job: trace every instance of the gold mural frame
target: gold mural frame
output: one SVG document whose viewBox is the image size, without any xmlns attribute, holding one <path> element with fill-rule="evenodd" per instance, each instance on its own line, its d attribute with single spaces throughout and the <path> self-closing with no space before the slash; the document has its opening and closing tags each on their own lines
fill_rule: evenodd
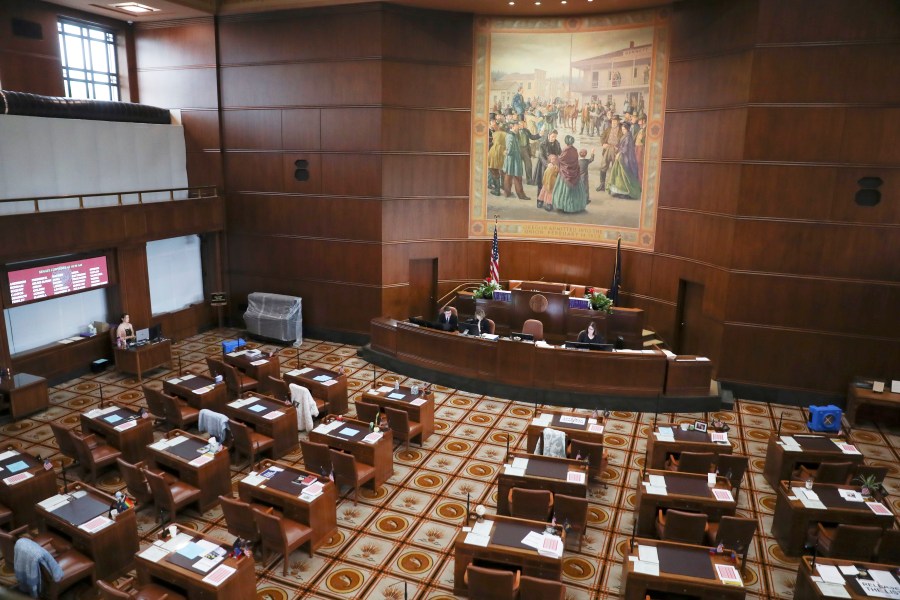
<svg viewBox="0 0 900 600">
<path fill-rule="evenodd" d="M 643 189 L 637 227 L 540 220 L 506 220 L 500 210 L 498 229 L 502 238 L 615 245 L 620 236 L 624 246 L 645 250 L 653 250 L 656 230 L 661 152 L 663 140 L 666 88 L 669 53 L 669 10 L 664 8 L 622 14 L 548 18 L 511 18 L 479 17 L 475 19 L 471 136 L 471 160 L 469 214 L 469 237 L 474 238 L 489 238 L 493 232 L 494 214 L 488 214 L 487 155 L 489 145 L 491 66 L 491 40 L 494 33 L 521 33 L 526 34 L 600 32 L 629 29 L 652 28 L 651 71 L 649 81 L 649 97 L 646 110 L 647 118 L 644 157 Z M 566 133 L 560 128 L 560 142 Z"/>
</svg>

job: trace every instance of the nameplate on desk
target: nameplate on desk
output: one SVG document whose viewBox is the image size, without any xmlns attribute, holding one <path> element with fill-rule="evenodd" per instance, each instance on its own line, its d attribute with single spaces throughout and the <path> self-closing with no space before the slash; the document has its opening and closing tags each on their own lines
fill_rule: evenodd
<svg viewBox="0 0 900 600">
<path fill-rule="evenodd" d="M 582 417 L 577 417 L 566 415 L 564 415 L 559 418 L 560 423 L 570 424 L 575 425 L 585 425 L 586 419 Z"/>
<path fill-rule="evenodd" d="M 896 394 L 900 394 L 900 380 L 892 380 L 891 383 L 891 392 Z"/>
</svg>

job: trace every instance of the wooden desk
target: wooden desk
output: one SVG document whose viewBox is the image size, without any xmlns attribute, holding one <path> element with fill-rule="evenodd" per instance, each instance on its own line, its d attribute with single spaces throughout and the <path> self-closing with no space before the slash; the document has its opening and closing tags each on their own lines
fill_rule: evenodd
<svg viewBox="0 0 900 600">
<path fill-rule="evenodd" d="M 775 490 L 781 481 L 790 480 L 794 471 L 802 464 L 816 466 L 824 462 L 850 462 L 856 464 L 862 464 L 864 460 L 863 454 L 851 454 L 845 453 L 831 440 L 836 439 L 846 443 L 846 439 L 837 435 L 815 434 L 796 434 L 789 436 L 797 442 L 801 449 L 800 451 L 787 451 L 776 434 L 772 434 L 768 441 L 763 477 Z"/>
<path fill-rule="evenodd" d="M 329 418 L 327 423 L 321 424 L 309 432 L 309 441 L 325 444 L 330 447 L 352 453 L 355 459 L 361 463 L 374 467 L 375 471 L 374 479 L 369 485 L 374 489 L 388 480 L 393 475 L 393 442 L 391 430 L 382 431 L 382 437 L 373 444 L 361 441 L 370 432 L 368 424 L 354 419 L 343 418 L 342 425 L 329 432 L 323 432 L 323 425 L 333 424 L 333 419 Z M 339 433 L 346 428 L 352 428 L 356 433 L 349 435 Z"/>
<path fill-rule="evenodd" d="M 668 454 L 680 455 L 681 452 L 711 452 L 715 454 L 731 454 L 733 449 L 730 443 L 723 444 L 711 441 L 710 432 L 703 432 L 695 430 L 683 430 L 678 426 L 673 424 L 669 425 L 660 424 L 648 438 L 647 445 L 647 454 L 648 458 L 646 468 L 651 469 L 664 469 L 665 461 Z M 674 441 L 658 440 L 659 427 L 672 427 Z"/>
<path fill-rule="evenodd" d="M 514 487 L 536 490 L 546 490 L 553 493 L 583 498 L 587 496 L 587 486 L 588 478 L 587 465 L 585 461 L 543 456 L 523 453 L 511 453 L 512 462 L 504 465 L 498 479 L 497 513 L 501 515 L 510 515 L 508 497 L 510 489 Z M 509 473 L 509 468 L 516 459 L 522 459 L 528 462 L 523 476 Z"/>
<path fill-rule="evenodd" d="M 643 483 L 638 486 L 635 503 L 637 508 L 637 535 L 651 538 L 656 536 L 655 523 L 658 509 L 674 509 L 706 514 L 709 521 L 717 521 L 724 515 L 734 516 L 736 509 L 736 502 L 732 496 L 731 500 L 717 500 L 707 482 L 707 476 L 702 474 L 680 473 L 658 470 L 647 470 L 644 476 L 643 482 L 649 482 L 651 474 L 665 478 L 666 488 L 666 495 L 649 493 Z M 731 492 L 731 486 L 725 477 L 717 477 L 715 488 Z"/>
<path fill-rule="evenodd" d="M 209 409 L 218 412 L 224 412 L 224 407 L 228 400 L 227 388 L 224 382 L 216 384 L 214 380 L 205 376 L 190 373 L 163 381 L 163 390 L 167 393 L 183 399 L 192 407 L 196 409 Z"/>
<path fill-rule="evenodd" d="M 35 506 L 38 502 L 53 495 L 57 492 L 56 483 L 56 473 L 52 470 L 45 470 L 42 462 L 30 455 L 13 450 L 1 453 L 0 465 L 3 469 L 0 479 L 0 502 L 12 510 L 14 528 L 26 524 L 37 527 L 38 519 Z M 25 463 L 26 467 L 13 473 L 10 467 L 21 461 Z"/>
<path fill-rule="evenodd" d="M 115 346 L 114 353 L 116 368 L 123 373 L 135 374 L 140 382 L 143 373 L 160 366 L 166 365 L 171 368 L 171 341 L 166 339 L 158 342 L 122 349 Z"/>
<path fill-rule="evenodd" d="M 891 392 L 891 379 L 867 379 L 857 378 L 849 384 L 846 405 L 846 416 L 849 423 L 855 426 L 858 409 L 865 404 L 893 411 L 900 409 L 900 394 Z M 879 393 L 872 390 L 871 381 L 882 381 L 885 385 L 884 391 Z"/>
<path fill-rule="evenodd" d="M 73 547 L 93 560 L 95 564 L 95 577 L 112 580 L 130 568 L 139 547 L 135 509 L 120 512 L 113 520 L 109 518 L 110 506 L 115 501 L 113 497 L 83 483 L 79 483 L 69 488 L 71 493 L 50 497 L 36 506 L 40 521 L 40 530 L 53 530 L 72 543 Z M 81 526 L 96 518 L 108 524 L 95 531 L 89 531 Z"/>
<path fill-rule="evenodd" d="M 816 584 L 811 579 L 813 575 L 812 558 L 804 555 L 801 559 L 794 590 L 793 600 L 821 600 L 829 596 L 825 596 Z M 897 587 L 892 589 L 893 594 L 900 594 L 900 583 L 897 576 L 897 565 L 890 565 L 867 562 L 821 557 L 816 557 L 816 565 L 825 565 L 838 567 L 843 566 L 853 566 L 858 569 L 887 571 L 894 580 Z M 850 576 L 844 575 L 844 589 L 852 600 L 867 600 L 874 597 L 867 595 L 857 580 L 857 576 Z"/>
<path fill-rule="evenodd" d="M 268 390 L 267 376 L 280 377 L 280 365 L 278 357 L 271 357 L 264 353 L 249 355 L 246 350 L 236 350 L 236 351 L 224 354 L 223 359 L 226 363 L 238 369 L 245 374 L 259 382 L 258 389 L 261 393 Z"/>
<path fill-rule="evenodd" d="M 247 482 L 248 476 L 238 482 L 238 490 L 241 500 L 245 502 L 257 502 L 279 508 L 284 516 L 311 527 L 313 531 L 312 546 L 314 551 L 337 532 L 336 515 L 336 507 L 338 499 L 338 491 L 334 483 L 328 479 L 319 477 L 314 473 L 274 461 L 266 460 L 260 464 L 260 473 L 264 473 L 272 467 L 281 468 L 281 472 L 273 475 L 267 482 L 256 485 Z M 294 482 L 308 476 L 317 477 L 317 481 L 323 484 L 322 494 L 309 501 L 300 496 L 306 486 Z"/>
<path fill-rule="evenodd" d="M 521 544 L 521 540 L 531 531 L 543 534 L 548 524 L 543 522 L 520 519 L 506 516 L 494 516 L 486 521 L 493 521 L 488 546 L 482 546 L 465 543 L 467 532 L 460 531 L 454 542 L 454 594 L 467 596 L 469 590 L 464 578 L 468 565 L 474 561 L 486 561 L 519 567 L 523 575 L 557 581 L 561 580 L 563 559 L 542 556 L 532 547 Z"/>
<path fill-rule="evenodd" d="M 218 496 L 230 493 L 231 487 L 228 451 L 223 447 L 213 456 L 211 461 L 198 465 L 189 463 L 201 456 L 200 449 L 206 447 L 207 440 L 180 430 L 175 429 L 170 432 L 166 438 L 148 446 L 146 455 L 150 468 L 161 467 L 176 474 L 180 480 L 200 489 L 200 508 L 204 511 L 218 503 Z M 174 446 L 166 446 L 165 442 L 183 435 L 184 441 Z"/>
<path fill-rule="evenodd" d="M 47 382 L 45 378 L 25 373 L 16 373 L 11 376 L 0 377 L 0 395 L 5 396 L 10 406 L 10 413 L 13 420 L 17 420 L 35 412 L 46 409 L 49 405 Z"/>
<path fill-rule="evenodd" d="M 298 437 L 297 412 L 293 406 L 269 397 L 255 395 L 244 399 L 240 399 L 225 405 L 223 411 L 226 416 L 237 421 L 248 424 L 257 432 L 272 438 L 274 442 L 272 453 L 273 458 L 279 458 L 296 450 L 299 446 Z M 268 416 L 276 413 L 282 413 L 272 418 Z M 257 410 L 260 406 L 264 410 Z"/>
<path fill-rule="evenodd" d="M 154 562 L 143 556 L 144 551 L 135 556 L 137 578 L 142 584 L 158 582 L 179 588 L 190 600 L 244 600 L 256 597 L 256 577 L 254 560 L 245 556 L 236 559 L 229 557 L 219 564 L 236 570 L 217 586 L 203 581 L 207 574 L 195 569 L 190 568 L 189 563 L 183 556 L 172 553 Z M 189 535 L 192 541 L 207 540 L 226 550 L 230 549 L 216 538 L 176 525 L 180 533 Z"/>
<path fill-rule="evenodd" d="M 104 438 L 106 442 L 122 452 L 124 460 L 133 463 L 143 460 L 146 446 L 153 442 L 153 426 L 151 418 L 140 418 L 140 412 L 122 406 L 112 405 L 102 409 L 96 409 L 80 415 L 82 431 L 95 433 Z"/>
<path fill-rule="evenodd" d="M 343 415 L 348 411 L 347 376 L 341 373 L 321 368 L 305 365 L 299 368 L 286 372 L 283 377 L 289 384 L 294 383 L 307 388 L 314 398 L 325 402 L 328 414 Z M 337 383 L 329 383 L 334 380 Z M 317 376 L 321 380 L 316 380 Z"/>
<path fill-rule="evenodd" d="M 777 497 L 771 533 L 787 556 L 795 556 L 801 553 L 807 541 L 809 529 L 819 522 L 882 527 L 889 528 L 893 526 L 894 515 L 877 515 L 868 508 L 865 502 L 854 502 L 845 500 L 838 494 L 840 489 L 860 491 L 859 486 L 824 484 L 818 483 L 813 485 L 813 489 L 827 509 L 807 508 L 795 496 L 790 486 L 803 487 L 800 482 L 781 481 L 777 489 Z M 791 501 L 788 496 L 796 498 Z"/>
<path fill-rule="evenodd" d="M 628 600 L 643 600 L 649 594 L 656 592 L 663 594 L 679 594 L 700 600 L 740 600 L 745 598 L 745 590 L 743 586 L 724 584 L 716 574 L 716 565 L 723 565 L 737 569 L 737 564 L 731 560 L 731 553 L 719 555 L 711 554 L 709 547 L 638 538 L 634 540 L 634 548 L 629 550 L 627 546 L 624 561 L 624 588 L 623 599 Z M 659 560 L 659 575 L 640 573 L 635 570 L 635 564 L 630 557 L 639 555 L 639 545 L 655 546 Z"/>
<path fill-rule="evenodd" d="M 540 415 L 534 418 L 528 426 L 526 432 L 526 452 L 535 452 L 539 440 L 543 435 L 543 430 L 547 427 L 562 431 L 566 434 L 567 439 L 575 439 L 592 443 L 603 444 L 603 422 L 598 423 L 598 419 L 570 413 L 554 411 L 541 411 Z M 546 418 L 549 414 L 550 418 L 549 425 L 544 424 Z"/>
<path fill-rule="evenodd" d="M 400 386 L 398 390 L 390 386 L 380 386 L 386 389 L 377 388 L 367 391 L 363 397 L 364 401 L 377 405 L 383 409 L 387 407 L 407 411 L 410 420 L 421 424 L 422 428 L 421 440 L 422 445 L 434 431 L 434 402 L 433 395 L 426 396 L 413 394 L 411 388 L 407 386 Z"/>
<path fill-rule="evenodd" d="M 665 385 L 665 395 L 678 397 L 693 396 L 708 396 L 710 392 L 713 364 L 708 358 L 689 355 L 679 355 L 674 357 L 668 357 Z"/>
</svg>

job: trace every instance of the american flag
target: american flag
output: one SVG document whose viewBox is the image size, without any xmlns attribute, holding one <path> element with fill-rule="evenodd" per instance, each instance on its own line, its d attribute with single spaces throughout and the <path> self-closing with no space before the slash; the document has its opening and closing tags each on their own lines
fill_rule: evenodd
<svg viewBox="0 0 900 600">
<path fill-rule="evenodd" d="M 495 223 L 491 253 L 490 266 L 490 280 L 499 284 L 500 279 L 499 272 L 500 255 L 499 254 L 498 235 L 497 224 Z"/>
</svg>

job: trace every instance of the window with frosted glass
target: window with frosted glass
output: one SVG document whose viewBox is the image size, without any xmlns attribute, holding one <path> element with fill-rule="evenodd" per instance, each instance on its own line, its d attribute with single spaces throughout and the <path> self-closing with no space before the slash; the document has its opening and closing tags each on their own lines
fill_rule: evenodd
<svg viewBox="0 0 900 600">
<path fill-rule="evenodd" d="M 66 97 L 84 99 L 119 101 L 119 79 L 117 69 L 116 36 L 114 32 L 74 21 L 60 20 L 58 26 L 64 84 Z"/>
</svg>

